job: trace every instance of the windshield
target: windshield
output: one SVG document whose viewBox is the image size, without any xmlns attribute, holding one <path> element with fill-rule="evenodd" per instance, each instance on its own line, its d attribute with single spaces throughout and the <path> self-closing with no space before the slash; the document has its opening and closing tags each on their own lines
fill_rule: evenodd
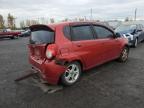
<svg viewBox="0 0 144 108">
<path fill-rule="evenodd" d="M 136 25 L 122 25 L 118 27 L 117 27 L 115 31 L 117 32 L 128 31 L 134 31 L 132 30 L 136 29 Z"/>
<path fill-rule="evenodd" d="M 49 43 L 53 43 L 54 41 L 54 32 L 53 31 L 43 30 L 36 30 L 38 31 L 33 31 L 31 32 L 30 43 L 33 44 L 40 44 Z"/>
</svg>

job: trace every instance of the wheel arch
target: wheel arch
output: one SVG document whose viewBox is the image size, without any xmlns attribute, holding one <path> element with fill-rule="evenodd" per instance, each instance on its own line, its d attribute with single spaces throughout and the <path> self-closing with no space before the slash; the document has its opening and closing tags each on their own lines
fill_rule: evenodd
<svg viewBox="0 0 144 108">
<path fill-rule="evenodd" d="M 69 61 L 65 61 L 65 65 L 69 65 L 67 64 L 74 62 L 78 62 L 80 65 L 83 72 L 84 68 L 84 65 L 80 59 L 76 59 Z"/>
<path fill-rule="evenodd" d="M 81 55 L 76 54 L 72 53 L 71 54 L 64 56 L 58 56 L 56 59 L 56 63 L 60 65 L 66 66 L 68 64 L 72 62 L 78 62 L 81 66 L 82 70 L 85 70 L 86 66 L 86 65 L 82 57 L 81 56 Z"/>
<path fill-rule="evenodd" d="M 74 59 L 76 60 L 67 61 L 69 60 L 65 61 L 63 65 L 67 66 L 68 64 L 74 62 L 78 62 L 80 64 L 82 72 L 81 70 L 82 73 L 83 71 L 84 70 L 82 61 L 79 59 Z M 61 79 L 63 74 L 64 73 L 62 73 L 59 78 L 58 80 L 58 84 L 62 84 L 61 80 L 63 79 Z"/>
</svg>

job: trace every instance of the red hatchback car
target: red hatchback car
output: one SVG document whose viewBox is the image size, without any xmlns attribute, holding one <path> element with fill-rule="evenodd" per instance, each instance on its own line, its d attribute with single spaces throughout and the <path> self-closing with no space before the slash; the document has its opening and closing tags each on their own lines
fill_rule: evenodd
<svg viewBox="0 0 144 108">
<path fill-rule="evenodd" d="M 122 62 L 124 62 L 128 59 L 129 49 L 128 44 L 128 40 L 115 33 L 114 32 L 114 31 L 107 27 L 101 24 L 94 22 L 65 22 L 67 23 L 63 23 L 48 25 L 34 25 L 30 27 L 31 32 L 29 48 L 29 59 L 30 63 L 35 70 L 39 71 L 39 73 L 42 79 L 46 81 L 50 84 L 58 84 L 58 82 L 60 82 L 64 85 L 68 86 L 72 85 L 78 81 L 80 77 L 82 72 L 96 66 L 112 60 L 117 59 Z"/>
</svg>

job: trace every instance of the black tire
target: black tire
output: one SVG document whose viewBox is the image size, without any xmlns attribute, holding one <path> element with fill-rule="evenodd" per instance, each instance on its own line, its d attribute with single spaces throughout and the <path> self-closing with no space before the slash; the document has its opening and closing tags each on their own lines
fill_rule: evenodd
<svg viewBox="0 0 144 108">
<path fill-rule="evenodd" d="M 11 39 L 16 39 L 20 38 L 16 35 L 17 36 L 12 36 Z"/>
<path fill-rule="evenodd" d="M 124 48 L 121 53 L 119 58 L 118 59 L 119 62 L 126 62 L 128 59 L 129 52 L 129 48 L 128 47 L 124 47 Z"/>
<path fill-rule="evenodd" d="M 75 84 L 80 78 L 82 71 L 80 63 L 76 62 L 72 62 L 70 63 L 65 67 L 67 67 L 65 71 L 62 75 L 61 77 L 61 81 L 62 85 L 66 86 L 70 86 Z M 77 72 L 78 70 L 78 75 L 77 76 L 73 74 L 75 74 L 74 71 L 72 75 L 69 71 L 68 73 L 68 68 L 70 71 L 71 66 L 78 66 L 74 69 L 78 69 Z M 75 79 L 76 80 L 72 82 L 68 81 L 68 79 L 65 77 L 69 77 L 69 80 L 72 79 L 73 79 L 72 76 L 77 78 Z M 71 79 L 69 76 L 69 75 L 71 75 Z M 72 72 L 72 71 L 71 70 L 71 72 Z"/>
<path fill-rule="evenodd" d="M 14 39 L 16 38 L 13 36 L 9 38 Z"/>
<path fill-rule="evenodd" d="M 138 44 L 138 38 L 136 38 L 134 42 L 133 47 L 136 48 Z"/>
</svg>

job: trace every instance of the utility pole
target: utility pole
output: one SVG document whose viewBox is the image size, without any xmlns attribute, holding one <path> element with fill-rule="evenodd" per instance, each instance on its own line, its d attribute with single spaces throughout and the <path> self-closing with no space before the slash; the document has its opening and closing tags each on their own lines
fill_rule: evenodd
<svg viewBox="0 0 144 108">
<path fill-rule="evenodd" d="M 87 20 L 86 16 L 84 16 L 85 22 Z"/>
<path fill-rule="evenodd" d="M 93 18 L 93 11 L 91 7 L 91 21 Z"/>
<path fill-rule="evenodd" d="M 135 8 L 135 15 L 134 19 L 136 22 L 137 14 L 137 8 Z"/>
</svg>

